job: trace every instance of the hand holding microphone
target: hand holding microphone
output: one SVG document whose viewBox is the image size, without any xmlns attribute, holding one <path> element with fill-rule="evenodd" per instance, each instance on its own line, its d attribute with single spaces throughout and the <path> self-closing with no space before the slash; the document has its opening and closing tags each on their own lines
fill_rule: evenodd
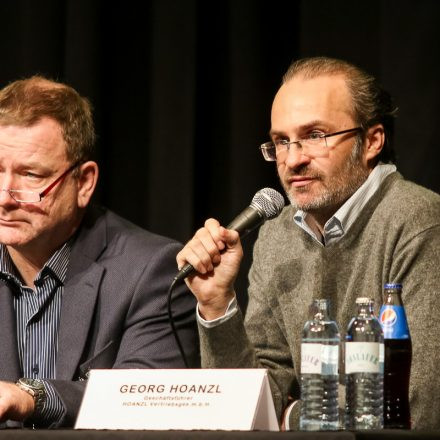
<svg viewBox="0 0 440 440">
<path fill-rule="evenodd" d="M 220 226 L 219 222 L 213 219 L 206 220 L 204 227 L 198 230 L 194 236 L 185 246 L 177 256 L 178 267 L 182 268 L 174 279 L 182 279 L 191 275 L 186 281 L 188 286 L 198 299 L 200 312 L 207 319 L 213 319 L 223 314 L 230 300 L 235 295 L 233 286 L 238 273 L 242 257 L 242 250 L 239 237 L 243 237 L 251 231 L 262 224 L 265 220 L 276 217 L 281 211 L 284 205 L 284 198 L 276 190 L 265 188 L 256 193 L 250 205 L 244 210 L 225 228 Z M 192 273 L 197 270 L 197 274 Z"/>
</svg>

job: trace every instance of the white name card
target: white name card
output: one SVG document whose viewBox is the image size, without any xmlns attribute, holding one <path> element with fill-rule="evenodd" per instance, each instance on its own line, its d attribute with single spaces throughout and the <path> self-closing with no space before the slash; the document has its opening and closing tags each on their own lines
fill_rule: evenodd
<svg viewBox="0 0 440 440">
<path fill-rule="evenodd" d="M 142 369 L 116 370 L 91 370 L 89 379 L 74 429 L 122 429 L 177 430 L 263 430 L 278 431 L 279 427 L 274 407 L 266 370 L 262 369 Z"/>
</svg>

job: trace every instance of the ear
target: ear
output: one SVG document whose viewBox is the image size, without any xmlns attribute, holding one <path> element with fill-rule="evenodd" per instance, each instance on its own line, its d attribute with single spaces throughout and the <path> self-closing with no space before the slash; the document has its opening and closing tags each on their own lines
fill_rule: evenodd
<svg viewBox="0 0 440 440">
<path fill-rule="evenodd" d="M 384 128 L 382 124 L 376 124 L 368 129 L 366 135 L 366 143 L 364 153 L 364 159 L 367 164 L 372 167 L 377 163 L 377 157 L 382 150 L 385 142 L 385 137 Z"/>
<path fill-rule="evenodd" d="M 99 172 L 97 163 L 93 161 L 87 161 L 79 166 L 78 187 L 77 201 L 79 208 L 85 208 L 88 204 L 91 198 L 96 186 Z"/>
</svg>

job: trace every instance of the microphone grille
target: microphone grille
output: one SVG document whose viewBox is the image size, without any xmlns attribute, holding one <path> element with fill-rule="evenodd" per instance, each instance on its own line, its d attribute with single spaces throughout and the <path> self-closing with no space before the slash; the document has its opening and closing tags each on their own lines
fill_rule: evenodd
<svg viewBox="0 0 440 440">
<path fill-rule="evenodd" d="M 252 199 L 251 206 L 257 210 L 264 216 L 265 220 L 273 218 L 278 216 L 282 210 L 285 204 L 283 196 L 277 191 L 271 188 L 263 188 L 256 193 Z"/>
</svg>

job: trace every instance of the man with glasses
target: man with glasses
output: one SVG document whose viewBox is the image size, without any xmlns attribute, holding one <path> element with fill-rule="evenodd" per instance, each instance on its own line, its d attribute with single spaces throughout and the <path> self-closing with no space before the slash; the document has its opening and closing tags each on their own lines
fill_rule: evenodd
<svg viewBox="0 0 440 440">
<path fill-rule="evenodd" d="M 92 206 L 90 201 L 98 179 L 98 165 L 92 159 L 95 137 L 90 104 L 70 87 L 38 76 L 12 83 L 0 91 L 0 381 L 0 421 L 5 427 L 27 426 L 46 427 L 73 426 L 91 368 L 180 368 L 184 366 L 168 320 L 167 305 L 167 291 L 175 272 L 175 254 L 181 247 L 178 243 L 143 230 L 105 209 Z M 190 363 L 196 364 L 198 342 L 194 311 L 195 301 L 184 287 L 175 294 L 173 305 L 175 323 Z"/>
<path fill-rule="evenodd" d="M 249 302 L 244 321 L 235 298 L 234 283 L 243 254 L 238 234 L 221 226 L 215 219 L 209 219 L 177 256 L 178 267 L 189 263 L 197 270 L 185 280 L 197 298 L 202 360 L 203 367 L 261 367 L 269 370 L 276 409 L 279 415 L 286 414 L 287 428 L 297 428 L 299 404 L 289 404 L 300 399 L 299 387 L 301 331 L 308 316 L 308 308 L 314 298 L 330 298 L 332 316 L 336 319 L 343 335 L 354 312 L 356 297 L 367 296 L 374 299 L 377 312 L 382 302 L 382 289 L 385 282 L 403 283 L 403 300 L 407 312 L 413 345 L 410 400 L 413 429 L 440 429 L 440 377 L 437 372 L 440 349 L 440 302 L 437 297 L 440 291 L 440 196 L 403 179 L 393 164 L 392 136 L 395 110 L 390 97 L 371 76 L 348 62 L 318 56 L 297 61 L 290 66 L 273 101 L 271 120 L 270 141 L 260 146 L 264 158 L 276 164 L 279 176 L 290 202 L 278 218 L 265 222 L 254 248 L 253 261 L 249 276 Z"/>
</svg>

